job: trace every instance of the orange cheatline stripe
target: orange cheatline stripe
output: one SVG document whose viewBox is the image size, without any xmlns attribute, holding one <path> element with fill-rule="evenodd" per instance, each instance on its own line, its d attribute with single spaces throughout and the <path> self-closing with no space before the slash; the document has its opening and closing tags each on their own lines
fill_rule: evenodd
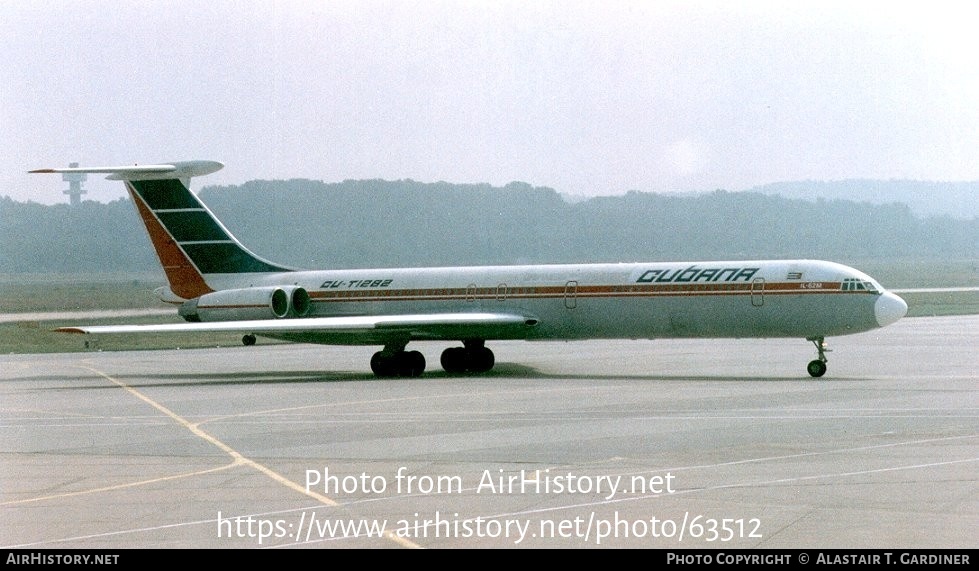
<svg viewBox="0 0 979 571">
<path fill-rule="evenodd" d="M 842 291 L 840 282 L 821 282 L 825 287 L 818 289 L 808 288 L 806 284 L 765 282 L 764 287 L 752 287 L 753 283 L 715 284 L 626 285 L 579 286 L 574 290 L 569 290 L 564 286 L 524 287 L 504 288 L 491 287 L 475 289 L 461 288 L 395 289 L 354 289 L 338 291 L 309 291 L 312 302 L 327 302 L 408 301 L 496 300 L 507 299 L 548 299 L 569 297 L 592 298 L 723 296 L 742 295 L 805 295 L 870 294 L 870 291 Z"/>
</svg>

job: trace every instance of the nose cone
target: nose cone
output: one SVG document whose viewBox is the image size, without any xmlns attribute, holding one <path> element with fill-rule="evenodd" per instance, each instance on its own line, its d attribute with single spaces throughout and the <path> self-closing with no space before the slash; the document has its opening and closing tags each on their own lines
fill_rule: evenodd
<svg viewBox="0 0 979 571">
<path fill-rule="evenodd" d="M 881 328 L 895 322 L 906 315 L 908 307 L 906 302 L 900 297 L 890 292 L 883 292 L 875 303 L 874 309 L 876 320 Z"/>
</svg>

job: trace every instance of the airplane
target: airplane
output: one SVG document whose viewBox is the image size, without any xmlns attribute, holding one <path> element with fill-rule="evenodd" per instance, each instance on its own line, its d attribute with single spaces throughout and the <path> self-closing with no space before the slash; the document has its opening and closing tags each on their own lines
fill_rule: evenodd
<svg viewBox="0 0 979 571">
<path fill-rule="evenodd" d="M 822 377 L 827 369 L 825 337 L 859 333 L 890 325 L 906 315 L 907 303 L 866 274 L 839 263 L 816 260 L 719 261 L 317 270 L 292 269 L 257 256 L 237 240 L 190 189 L 190 178 L 215 172 L 225 166 L 220 162 L 198 160 L 146 165 L 38 169 L 30 173 L 95 173 L 125 184 L 163 268 L 169 286 L 156 290 L 162 300 L 175 305 L 184 323 L 63 327 L 58 331 L 91 334 L 127 334 L 200 331 L 241 333 L 244 345 L 254 344 L 258 336 L 303 343 L 381 346 L 369 363 L 378 377 L 419 377 L 426 369 L 424 354 L 405 349 L 411 341 L 461 342 L 441 352 L 440 365 L 449 374 L 477 374 L 492 370 L 496 360 L 487 340 L 537 340 L 700 338 L 802 338 L 814 343 L 818 356 L 806 365 L 809 376 Z"/>
</svg>

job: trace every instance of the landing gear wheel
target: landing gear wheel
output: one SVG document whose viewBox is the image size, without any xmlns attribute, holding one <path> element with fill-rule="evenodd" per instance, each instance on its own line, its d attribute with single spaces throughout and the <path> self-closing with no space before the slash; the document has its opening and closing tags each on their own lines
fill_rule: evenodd
<svg viewBox="0 0 979 571">
<path fill-rule="evenodd" d="M 469 362 L 470 362 L 470 371 L 477 373 L 482 373 L 487 372 L 492 369 L 495 363 L 495 357 L 492 351 L 488 348 L 482 347 L 482 348 L 471 351 Z"/>
<path fill-rule="evenodd" d="M 825 373 L 827 369 L 827 366 L 825 362 L 817 359 L 810 362 L 807 367 L 807 370 L 810 376 L 817 378 L 822 377 Z"/>
<path fill-rule="evenodd" d="M 440 360 L 442 367 L 447 373 L 462 373 L 466 371 L 466 350 L 462 347 L 451 347 L 442 352 Z"/>
<path fill-rule="evenodd" d="M 417 351 L 406 352 L 402 350 L 391 353 L 379 351 L 372 356 L 371 363 L 371 369 L 378 377 L 417 377 L 423 374 L 426 364 L 423 354 Z"/>
<path fill-rule="evenodd" d="M 242 337 L 242 342 L 244 346 L 251 346 L 255 345 L 256 341 L 256 336 L 251 334 L 247 334 Z"/>
<path fill-rule="evenodd" d="M 424 356 L 418 351 L 403 352 L 400 361 L 400 372 L 402 376 L 411 377 L 417 377 L 421 376 L 425 369 L 426 363 Z"/>
<path fill-rule="evenodd" d="M 825 353 L 830 352 L 830 350 L 826 345 L 824 337 L 813 337 L 808 339 L 814 344 L 817 350 L 817 359 L 810 362 L 807 367 L 807 371 L 811 377 L 818 378 L 823 376 L 827 369 L 827 359 Z"/>
<path fill-rule="evenodd" d="M 394 370 L 392 364 L 392 360 L 390 356 L 386 356 L 383 352 L 379 351 L 374 353 L 370 363 L 371 369 L 376 376 L 381 377 L 386 377 L 393 376 Z"/>
<path fill-rule="evenodd" d="M 452 347 L 444 350 L 441 356 L 441 364 L 444 370 L 449 373 L 484 373 L 492 369 L 495 364 L 495 357 L 492 351 L 484 346 L 481 341 L 467 341 L 465 347 Z"/>
</svg>

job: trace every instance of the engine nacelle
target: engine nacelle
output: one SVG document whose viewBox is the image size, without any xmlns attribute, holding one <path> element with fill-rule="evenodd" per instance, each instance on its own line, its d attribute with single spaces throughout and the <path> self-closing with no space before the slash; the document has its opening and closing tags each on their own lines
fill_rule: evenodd
<svg viewBox="0 0 979 571">
<path fill-rule="evenodd" d="M 188 301 L 181 305 L 179 314 L 187 320 L 191 322 L 245 320 L 278 319 L 292 317 L 302 317 L 308 314 L 311 307 L 310 297 L 304 288 L 296 286 L 275 286 L 224 290 L 210 293 Z"/>
</svg>

